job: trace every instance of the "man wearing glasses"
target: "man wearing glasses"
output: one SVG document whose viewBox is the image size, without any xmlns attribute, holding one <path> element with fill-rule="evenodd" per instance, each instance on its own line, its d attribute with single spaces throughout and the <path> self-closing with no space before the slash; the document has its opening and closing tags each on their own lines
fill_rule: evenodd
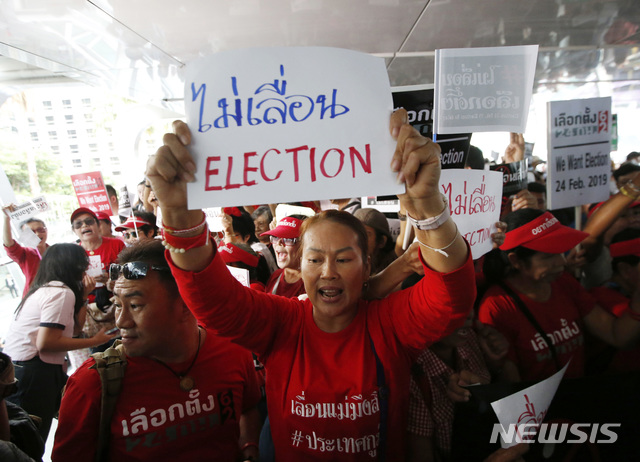
<svg viewBox="0 0 640 462">
<path fill-rule="evenodd" d="M 25 277 L 25 284 L 23 292 L 23 297 L 27 292 L 38 270 L 42 256 L 49 246 L 46 242 L 48 235 L 47 229 L 45 224 L 42 220 L 35 218 L 30 218 L 21 224 L 20 228 L 23 232 L 29 229 L 41 240 L 34 248 L 21 246 L 18 242 L 13 239 L 11 229 L 9 213 L 13 210 L 14 204 L 3 208 L 4 214 L 4 221 L 3 240 L 4 248 L 8 256 L 18 264 Z"/>
<path fill-rule="evenodd" d="M 218 461 L 257 460 L 257 442 L 260 426 L 256 405 L 260 397 L 252 356 L 248 351 L 200 326 L 183 301 L 165 258 L 163 244 L 157 240 L 148 240 L 128 247 L 119 255 L 118 262 L 110 267 L 110 277 L 115 280 L 116 319 L 127 360 L 127 364 L 111 422 L 105 460 L 213 460 Z M 91 358 L 70 377 L 62 401 L 52 457 L 52 461 L 91 460 L 96 455 L 101 401 L 101 383 Z"/>
<path fill-rule="evenodd" d="M 70 218 L 72 229 L 79 239 L 79 243 L 85 250 L 89 259 L 89 270 L 86 272 L 96 280 L 96 288 L 89 296 L 88 303 L 95 302 L 101 310 L 110 304 L 109 300 L 112 294 L 106 289 L 105 284 L 108 279 L 107 271 L 111 263 L 115 262 L 119 253 L 125 246 L 122 240 L 115 238 L 103 237 L 100 232 L 97 215 L 91 210 L 84 207 L 80 207 L 73 212 Z"/>
<path fill-rule="evenodd" d="M 300 215 L 296 215 L 286 217 L 280 220 L 274 229 L 261 234 L 261 236 L 269 236 L 276 256 L 276 262 L 279 269 L 272 273 L 266 287 L 266 292 L 287 297 L 295 297 L 305 293 L 305 290 L 300 271 L 299 240 L 300 230 L 302 223 L 306 216 Z"/>
</svg>

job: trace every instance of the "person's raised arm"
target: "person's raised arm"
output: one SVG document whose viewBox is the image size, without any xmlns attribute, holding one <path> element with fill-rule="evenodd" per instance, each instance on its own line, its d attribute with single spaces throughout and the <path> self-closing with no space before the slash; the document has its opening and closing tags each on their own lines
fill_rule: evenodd
<svg viewBox="0 0 640 462">
<path fill-rule="evenodd" d="M 437 217 L 448 217 L 448 206 L 439 190 L 440 168 L 441 164 L 439 146 L 421 135 L 408 122 L 407 113 L 403 108 L 393 113 L 391 119 L 390 130 L 393 137 L 397 142 L 391 165 L 392 170 L 397 173 L 398 182 L 405 183 L 406 193 L 398 196 L 409 217 L 423 223 L 420 227 L 436 226 L 429 230 L 415 229 L 424 261 L 434 270 L 440 272 L 450 272 L 462 266 L 468 258 L 468 247 L 450 216 L 443 222 Z"/>
<path fill-rule="evenodd" d="M 165 233 L 171 229 L 176 230 L 186 230 L 197 228 L 191 232 L 181 232 L 180 237 L 184 238 L 195 237 L 204 230 L 198 227 L 204 219 L 204 213 L 200 210 L 187 210 L 187 183 L 193 181 L 196 167 L 192 157 L 187 147 L 191 141 L 191 135 L 186 123 L 176 120 L 173 124 L 174 134 L 164 134 L 163 141 L 164 145 L 148 160 L 146 175 L 152 186 L 155 195 L 160 205 Z M 189 249 L 182 253 L 172 253 L 172 259 L 175 265 L 184 270 L 197 272 L 203 270 L 210 262 L 214 254 L 212 240 L 208 239 L 203 246 Z"/>
<path fill-rule="evenodd" d="M 12 236 L 11 226 L 10 221 L 9 212 L 12 210 L 12 206 L 3 207 L 4 222 L 3 225 L 3 243 L 5 247 L 11 247 L 15 242 Z"/>
</svg>

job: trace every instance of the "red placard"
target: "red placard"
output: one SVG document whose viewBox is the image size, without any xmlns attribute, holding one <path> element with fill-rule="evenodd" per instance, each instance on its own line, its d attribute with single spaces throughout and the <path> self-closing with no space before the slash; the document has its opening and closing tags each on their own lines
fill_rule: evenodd
<svg viewBox="0 0 640 462">
<path fill-rule="evenodd" d="M 100 171 L 71 175 L 72 183 L 80 206 L 88 208 L 95 212 L 104 212 L 111 216 L 113 215 L 107 191 Z"/>
</svg>

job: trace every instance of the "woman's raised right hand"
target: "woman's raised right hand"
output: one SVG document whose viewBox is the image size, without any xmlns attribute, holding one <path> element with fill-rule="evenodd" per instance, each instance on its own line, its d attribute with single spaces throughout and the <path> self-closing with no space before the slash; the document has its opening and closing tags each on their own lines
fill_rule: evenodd
<svg viewBox="0 0 640 462">
<path fill-rule="evenodd" d="M 172 209 L 187 210 L 187 195 L 186 184 L 195 180 L 196 165 L 187 147 L 191 141 L 191 134 L 187 124 L 181 121 L 173 121 L 173 127 L 174 133 L 163 135 L 163 146 L 159 148 L 155 155 L 149 158 L 147 165 L 146 175 L 152 186 L 153 191 L 159 202 L 164 215 Z"/>
</svg>

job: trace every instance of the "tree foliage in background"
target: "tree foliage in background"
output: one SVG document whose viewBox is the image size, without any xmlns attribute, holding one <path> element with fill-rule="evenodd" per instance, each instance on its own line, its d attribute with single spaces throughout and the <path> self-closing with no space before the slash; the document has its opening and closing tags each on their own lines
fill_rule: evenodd
<svg viewBox="0 0 640 462">
<path fill-rule="evenodd" d="M 35 154 L 36 169 L 41 190 L 41 194 L 53 194 L 72 195 L 73 191 L 69 174 L 64 172 L 60 160 L 56 159 L 54 155 L 40 152 Z M 19 195 L 33 196 L 30 185 L 27 162 L 27 153 L 15 146 L 8 146 L 4 142 L 0 153 L 0 162 L 10 182 L 15 193 Z"/>
</svg>

